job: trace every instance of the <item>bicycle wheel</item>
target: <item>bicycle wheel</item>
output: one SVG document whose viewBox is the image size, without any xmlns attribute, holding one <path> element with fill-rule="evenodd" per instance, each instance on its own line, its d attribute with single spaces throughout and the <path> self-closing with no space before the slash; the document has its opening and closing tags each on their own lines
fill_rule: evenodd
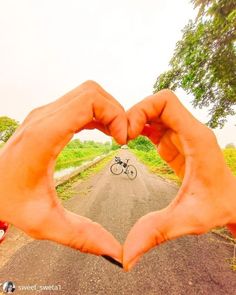
<svg viewBox="0 0 236 295">
<path fill-rule="evenodd" d="M 128 165 L 127 170 L 127 174 L 129 178 L 129 179 L 134 180 L 135 179 L 137 175 L 137 172 L 136 168 L 132 165 Z"/>
<path fill-rule="evenodd" d="M 112 166 L 111 164 L 110 170 L 113 174 L 118 175 L 122 173 L 123 172 L 123 168 L 120 164 L 116 163 L 115 162 Z"/>
</svg>

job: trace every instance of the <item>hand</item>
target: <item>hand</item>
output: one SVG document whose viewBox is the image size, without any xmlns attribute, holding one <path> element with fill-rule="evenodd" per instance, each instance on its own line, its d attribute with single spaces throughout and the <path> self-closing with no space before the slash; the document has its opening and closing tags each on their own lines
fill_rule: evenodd
<svg viewBox="0 0 236 295">
<path fill-rule="evenodd" d="M 123 264 L 126 270 L 129 270 L 145 252 L 159 244 L 172 239 L 188 234 L 199 234 L 204 233 L 217 226 L 222 226 L 227 224 L 236 236 L 236 180 L 226 165 L 223 156 L 212 131 L 193 117 L 184 107 L 173 93 L 168 90 L 164 90 L 145 99 L 130 109 L 127 115 L 129 123 L 128 131 L 128 135 L 131 140 L 140 134 L 146 135 L 152 142 L 158 146 L 157 150 L 162 158 L 168 163 L 178 176 L 183 179 L 182 184 L 177 195 L 167 208 L 159 211 L 150 213 L 138 220 L 129 233 L 124 245 L 123 256 Z"/>
<path fill-rule="evenodd" d="M 121 261 L 122 246 L 100 225 L 84 217 L 75 214 L 64 209 L 58 200 L 54 186 L 53 175 L 56 158 L 65 145 L 69 142 L 75 133 L 85 128 L 98 128 L 116 139 L 121 144 L 125 144 L 127 137 L 127 119 L 124 110 L 115 99 L 94 82 L 88 81 L 54 102 L 34 110 L 30 113 L 16 132 L 0 152 L 0 219 L 11 223 L 36 239 L 48 239 L 82 251 L 98 255 L 107 255 Z"/>
</svg>

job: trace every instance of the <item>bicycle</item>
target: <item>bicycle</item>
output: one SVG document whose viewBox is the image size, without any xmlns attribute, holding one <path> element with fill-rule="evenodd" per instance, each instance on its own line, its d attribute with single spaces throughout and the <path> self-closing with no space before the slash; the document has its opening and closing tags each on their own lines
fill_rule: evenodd
<svg viewBox="0 0 236 295">
<path fill-rule="evenodd" d="M 115 157 L 115 162 L 117 163 L 112 164 L 110 168 L 111 173 L 113 173 L 115 175 L 120 175 L 124 170 L 124 174 L 127 174 L 128 178 L 132 180 L 134 180 L 136 178 L 137 174 L 137 169 L 132 165 L 128 165 L 128 163 L 130 159 L 126 159 L 126 162 L 123 162 L 120 157 Z"/>
</svg>

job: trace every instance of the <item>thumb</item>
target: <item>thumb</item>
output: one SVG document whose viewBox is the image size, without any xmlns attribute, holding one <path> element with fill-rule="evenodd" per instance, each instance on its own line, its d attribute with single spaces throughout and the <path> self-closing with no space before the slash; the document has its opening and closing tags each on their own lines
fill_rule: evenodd
<svg viewBox="0 0 236 295">
<path fill-rule="evenodd" d="M 123 249 L 123 266 L 126 271 L 129 271 L 137 262 L 141 257 L 144 254 L 154 247 L 164 242 L 181 236 L 187 234 L 198 234 L 202 233 L 206 231 L 205 229 L 199 222 L 190 212 L 186 211 L 186 207 L 182 206 L 172 207 L 171 205 L 166 208 L 162 210 L 150 213 L 146 215 L 139 219 L 130 231 L 125 242 Z"/>
<path fill-rule="evenodd" d="M 64 209 L 60 210 L 56 210 L 50 214 L 50 216 L 45 228 L 41 232 L 39 238 L 44 239 L 50 240 L 70 247 L 80 251 L 84 253 L 88 253 L 98 255 L 106 255 L 111 257 L 118 261 L 122 262 L 122 248 L 118 241 L 114 238 L 112 234 L 105 230 L 100 224 L 96 223 L 89 219 L 75 214 Z M 35 237 L 38 238 L 38 235 Z"/>
</svg>

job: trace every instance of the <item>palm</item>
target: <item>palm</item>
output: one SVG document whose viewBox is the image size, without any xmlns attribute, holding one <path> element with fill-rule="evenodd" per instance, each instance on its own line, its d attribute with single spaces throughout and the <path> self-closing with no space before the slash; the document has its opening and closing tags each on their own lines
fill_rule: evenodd
<svg viewBox="0 0 236 295">
<path fill-rule="evenodd" d="M 19 129 L 4 147 L 0 156 L 0 177 L 2 181 L 0 187 L 0 201 L 1 205 L 0 214 L 2 219 L 16 226 L 35 238 L 51 240 L 77 249 L 83 252 L 87 252 L 99 255 L 108 255 L 121 261 L 121 246 L 112 235 L 99 225 L 84 217 L 75 214 L 64 209 L 57 197 L 53 180 L 54 166 L 57 156 L 63 148 L 75 133 L 85 128 L 98 128 L 113 136 L 121 144 L 125 143 L 127 136 L 127 121 L 125 113 L 119 103 L 96 83 L 88 81 L 56 101 L 43 107 L 36 109 L 29 114 Z"/>
<path fill-rule="evenodd" d="M 235 224 L 235 208 L 227 204 L 235 204 L 232 193 L 235 189 L 235 180 L 229 170 L 226 166 L 220 149 L 217 143 L 213 132 L 194 118 L 184 108 L 172 92 L 167 91 L 163 91 L 147 98 L 135 106 L 129 111 L 128 115 L 130 127 L 129 132 L 130 138 L 135 138 L 140 132 L 147 137 L 155 144 L 160 155 L 183 181 L 177 195 L 167 207 L 159 211 L 149 213 L 138 220 L 129 233 L 124 246 L 124 265 L 127 270 L 136 262 L 139 257 L 153 247 L 165 241 L 187 234 L 197 234 L 205 232 L 213 227 L 226 224 L 231 224 L 230 228 L 234 233 L 236 231 L 232 224 Z M 206 147 L 210 153 L 206 151 Z"/>
</svg>

